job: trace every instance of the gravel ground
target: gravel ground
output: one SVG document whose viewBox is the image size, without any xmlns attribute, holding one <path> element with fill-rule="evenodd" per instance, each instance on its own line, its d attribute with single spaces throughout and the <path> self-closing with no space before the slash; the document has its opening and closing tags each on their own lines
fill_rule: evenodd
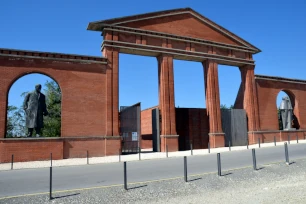
<svg viewBox="0 0 306 204">
<path fill-rule="evenodd" d="M 189 183 L 185 183 L 182 178 L 164 181 L 130 184 L 128 185 L 129 190 L 125 191 L 122 186 L 92 189 L 88 190 L 56 192 L 52 195 L 56 198 L 49 202 L 49 194 L 26 196 L 15 198 L 0 199 L 0 203 L 16 204 L 19 203 L 105 203 L 118 204 L 122 203 L 126 204 L 131 203 L 135 204 L 146 203 L 168 203 L 182 204 L 201 203 L 208 203 L 212 204 L 219 203 L 235 204 L 254 203 L 287 203 L 302 204 L 306 203 L 306 160 L 297 160 L 289 166 L 283 163 L 274 164 L 260 167 L 258 171 L 255 171 L 251 168 L 246 168 L 223 173 L 224 176 L 218 177 L 216 173 L 201 175 L 189 176 Z"/>
</svg>

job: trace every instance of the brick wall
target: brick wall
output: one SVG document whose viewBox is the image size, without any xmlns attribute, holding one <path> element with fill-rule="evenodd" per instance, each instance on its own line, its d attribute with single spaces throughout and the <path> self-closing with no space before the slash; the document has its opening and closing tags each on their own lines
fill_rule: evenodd
<svg viewBox="0 0 306 204">
<path fill-rule="evenodd" d="M 31 59 L 20 57 L 2 57 L 0 59 L 0 74 L 1 78 L 0 83 L 0 138 L 5 137 L 6 117 L 7 99 L 10 86 L 18 79 L 28 73 L 41 73 L 49 76 L 59 83 L 62 93 L 62 113 L 61 136 L 65 137 L 76 136 L 101 136 L 106 134 L 105 126 L 106 120 L 105 89 L 105 65 L 102 64 L 88 63 L 66 62 L 53 60 L 35 59 Z"/>
<path fill-rule="evenodd" d="M 141 133 L 142 137 L 141 144 L 141 148 L 144 149 L 153 148 L 152 143 L 152 110 L 157 107 L 151 107 L 153 108 L 146 109 L 141 111 Z"/>
<path fill-rule="evenodd" d="M 0 141 L 0 163 L 11 162 L 12 153 L 14 156 L 14 161 L 17 162 L 29 161 L 48 160 L 50 159 L 50 153 L 52 153 L 52 157 L 54 160 L 63 159 L 63 142 L 59 139 L 8 139 Z"/>
<path fill-rule="evenodd" d="M 295 104 L 294 113 L 298 119 L 300 129 L 306 129 L 306 84 L 301 84 L 279 81 L 273 81 L 261 79 L 256 79 L 256 85 L 258 97 L 260 124 L 261 130 L 278 130 L 279 128 L 278 121 L 277 108 L 277 97 L 280 91 L 285 91 L 289 96 L 291 98 L 291 102 Z"/>
<path fill-rule="evenodd" d="M 0 139 L 0 163 L 10 162 L 12 154 L 14 154 L 14 161 L 17 162 L 31 161 L 48 160 L 50 159 L 50 153 L 52 153 L 52 158 L 55 160 L 71 158 L 85 158 L 88 150 L 89 157 L 98 157 L 114 155 L 118 155 L 121 146 L 121 142 L 120 138 L 116 137 L 91 137 L 73 138 L 42 138 L 20 139 Z"/>
<path fill-rule="evenodd" d="M 98 157 L 114 155 L 119 155 L 119 150 L 121 146 L 121 140 L 115 137 L 97 138 L 99 137 L 93 138 L 88 137 L 90 138 L 65 138 L 63 142 L 64 148 L 64 152 L 63 157 L 64 159 L 69 158 L 79 158 L 86 157 L 87 152 L 88 150 L 89 156 L 90 157 Z"/>
</svg>

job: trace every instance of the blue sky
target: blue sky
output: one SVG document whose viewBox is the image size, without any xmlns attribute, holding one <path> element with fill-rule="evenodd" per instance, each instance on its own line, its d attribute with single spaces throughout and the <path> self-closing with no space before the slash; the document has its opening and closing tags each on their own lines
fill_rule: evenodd
<svg viewBox="0 0 306 204">
<path fill-rule="evenodd" d="M 55 0 L 51 1 L 31 0 L 11 0 L 1 2 L 0 13 L 0 30 L 1 36 L 0 47 L 19 49 L 68 53 L 101 56 L 100 47 L 103 40 L 99 33 L 86 30 L 88 22 L 118 17 L 162 10 L 186 7 L 190 7 L 210 19 L 246 40 L 263 51 L 255 55 L 256 65 L 255 74 L 280 76 L 293 78 L 306 79 L 306 65 L 304 61 L 306 54 L 306 0 L 289 1 L 281 0 L 265 0 L 249 1 L 241 0 L 189 1 L 185 0 L 167 1 L 155 0 L 146 2 L 141 0 L 127 1 L 120 0 L 114 1 L 88 0 L 84 1 L 74 0 Z M 131 105 L 138 102 L 142 102 L 142 108 L 150 107 L 158 104 L 157 67 L 157 62 L 155 58 L 120 54 L 120 89 L 120 105 Z M 174 60 L 175 96 L 176 106 L 185 107 L 205 107 L 203 69 L 200 63 Z M 219 78 L 221 103 L 229 105 L 234 103 L 241 80 L 239 71 L 237 67 L 219 66 Z M 44 84 L 46 78 L 35 75 L 28 75 L 18 81 L 13 85 L 9 95 L 9 103 L 16 105 L 21 104 L 20 94 L 24 91 L 33 90 L 35 84 L 40 83 Z"/>
</svg>

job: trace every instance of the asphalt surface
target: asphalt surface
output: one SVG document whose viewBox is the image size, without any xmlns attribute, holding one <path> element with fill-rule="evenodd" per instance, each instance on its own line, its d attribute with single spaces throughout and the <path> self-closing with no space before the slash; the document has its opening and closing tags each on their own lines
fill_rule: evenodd
<svg viewBox="0 0 306 204">
<path fill-rule="evenodd" d="M 112 185 L 123 184 L 123 162 L 119 163 L 100 164 L 81 166 L 57 167 L 53 167 L 53 191 L 76 189 L 93 187 L 98 186 L 108 186 Z M 32 194 L 45 192 L 49 192 L 49 168 L 43 168 L 39 169 L 28 169 L 0 171 L 0 198 L 25 194 Z M 129 186 L 136 182 L 140 182 L 178 177 L 183 176 L 183 157 L 170 158 L 151 160 L 127 162 L 128 178 Z M 221 155 L 222 171 L 232 170 L 236 168 L 249 167 L 252 165 L 252 154 L 251 150 L 240 150 L 242 151 L 223 152 Z M 208 155 L 194 156 L 188 156 L 188 175 L 200 174 L 204 173 L 217 171 L 217 159 L 216 152 Z M 278 146 L 276 147 L 268 147 L 256 149 L 257 163 L 258 167 L 262 165 L 281 161 L 285 162 L 284 146 Z M 289 154 L 291 162 L 297 159 L 306 158 L 306 144 L 292 144 L 287 146 L 289 147 Z"/>
</svg>

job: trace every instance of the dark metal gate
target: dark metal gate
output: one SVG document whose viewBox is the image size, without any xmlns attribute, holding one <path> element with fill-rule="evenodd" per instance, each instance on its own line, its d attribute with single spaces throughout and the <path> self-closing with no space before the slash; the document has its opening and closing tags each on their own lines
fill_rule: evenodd
<svg viewBox="0 0 306 204">
<path fill-rule="evenodd" d="M 242 146 L 247 145 L 247 122 L 246 113 L 244 109 L 221 109 L 222 123 L 222 127 L 223 131 L 225 134 L 225 145 L 229 147 L 229 141 L 231 142 L 231 146 Z"/>
<path fill-rule="evenodd" d="M 156 109 L 152 109 L 152 140 L 153 144 L 152 144 L 154 153 L 155 152 L 160 152 L 160 121 L 160 117 L 159 108 L 154 108 Z"/>
<path fill-rule="evenodd" d="M 140 102 L 136 104 L 131 106 L 120 106 L 120 133 L 122 136 L 122 153 L 124 154 L 135 153 L 139 152 L 141 135 L 141 122 L 140 118 L 141 114 L 141 107 Z"/>
</svg>

